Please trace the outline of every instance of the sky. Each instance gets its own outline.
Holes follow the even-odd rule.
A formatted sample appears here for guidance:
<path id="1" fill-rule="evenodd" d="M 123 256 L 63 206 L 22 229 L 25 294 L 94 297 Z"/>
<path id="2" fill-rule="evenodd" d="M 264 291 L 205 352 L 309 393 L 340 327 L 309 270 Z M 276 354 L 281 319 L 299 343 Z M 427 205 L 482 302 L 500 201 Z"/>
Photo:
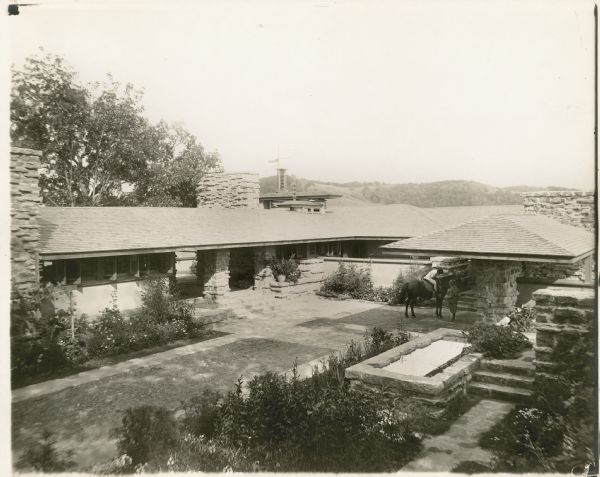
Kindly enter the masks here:
<path id="1" fill-rule="evenodd" d="M 257 171 L 261 176 L 274 175 L 278 149 L 282 166 L 298 177 L 338 182 L 373 181 L 396 183 L 465 179 L 497 186 L 522 185 L 594 188 L 593 101 L 593 3 L 589 1 L 412 1 L 320 0 L 156 2 L 43 1 L 35 6 L 21 7 L 21 14 L 5 21 L 11 63 L 18 67 L 40 47 L 63 56 L 78 71 L 83 82 L 102 81 L 109 71 L 117 81 L 143 87 L 145 112 L 152 121 L 182 122 L 209 151 L 218 150 L 227 171 Z"/>

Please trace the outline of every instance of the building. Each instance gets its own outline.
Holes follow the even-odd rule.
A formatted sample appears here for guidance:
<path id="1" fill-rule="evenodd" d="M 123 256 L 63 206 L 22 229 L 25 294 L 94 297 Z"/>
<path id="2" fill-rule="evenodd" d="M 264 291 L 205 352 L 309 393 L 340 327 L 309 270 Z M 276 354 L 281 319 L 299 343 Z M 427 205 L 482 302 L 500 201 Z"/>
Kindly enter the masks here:
<path id="1" fill-rule="evenodd" d="M 68 289 L 72 307 L 79 312 L 94 316 L 116 297 L 122 311 L 139 306 L 143 283 L 151 276 L 157 275 L 184 282 L 192 295 L 210 295 L 218 298 L 234 289 L 260 287 L 269 282 L 264 272 L 269 259 L 295 256 L 305 274 L 298 283 L 308 290 L 317 288 L 329 263 L 335 265 L 341 260 L 353 261 L 360 266 L 379 267 L 386 273 L 380 273 L 382 282 L 389 281 L 402 268 L 414 263 L 427 264 L 432 254 L 441 255 L 439 247 L 426 250 L 416 249 L 400 258 L 388 254 L 398 246 L 388 245 L 406 239 L 435 235 L 448 228 L 485 217 L 526 213 L 522 206 L 452 207 L 425 209 L 402 204 L 364 207 L 346 207 L 314 213 L 297 213 L 292 206 L 267 209 L 260 207 L 258 175 L 246 173 L 218 173 L 204 177 L 198 193 L 199 208 L 99 207 L 81 208 L 42 207 L 36 182 L 40 152 L 13 147 L 11 154 L 12 236 L 11 242 L 13 290 L 17 293 L 45 282 L 62 284 Z M 571 225 L 562 231 L 569 236 L 576 228 Z M 286 291 L 274 287 L 275 292 Z"/>

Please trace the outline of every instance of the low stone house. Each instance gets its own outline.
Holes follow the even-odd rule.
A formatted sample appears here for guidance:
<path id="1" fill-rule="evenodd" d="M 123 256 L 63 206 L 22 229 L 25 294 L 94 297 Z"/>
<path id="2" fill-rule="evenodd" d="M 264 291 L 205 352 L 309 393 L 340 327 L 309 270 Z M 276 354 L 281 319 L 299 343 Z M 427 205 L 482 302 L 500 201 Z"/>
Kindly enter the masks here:
<path id="1" fill-rule="evenodd" d="M 20 148 L 11 148 L 11 246 L 13 291 L 23 292 L 41 282 L 61 283 L 68 290 L 72 306 L 78 312 L 94 316 L 116 297 L 122 310 L 138 307 L 143 283 L 151 275 L 160 275 L 187 285 L 192 294 L 219 297 L 238 288 L 269 288 L 278 293 L 291 292 L 286 285 L 270 287 L 272 279 L 264 271 L 269 259 L 294 257 L 300 261 L 301 276 L 298 290 L 316 289 L 323 276 L 325 260 L 354 260 L 365 266 L 379 266 L 395 271 L 414 263 L 430 263 L 430 257 L 441 253 L 418 252 L 413 256 L 389 259 L 381 256 L 380 247 L 404 239 L 426 235 L 479 218 L 498 215 L 524 213 L 521 206 L 419 208 L 400 204 L 382 206 L 329 208 L 325 213 L 312 213 L 293 207 L 266 209 L 259 204 L 258 175 L 245 173 L 218 173 L 204 177 L 198 193 L 199 208 L 101 207 L 45 207 L 41 205 L 38 188 L 39 152 Z M 389 280 L 392 274 L 383 272 L 382 279 Z"/>

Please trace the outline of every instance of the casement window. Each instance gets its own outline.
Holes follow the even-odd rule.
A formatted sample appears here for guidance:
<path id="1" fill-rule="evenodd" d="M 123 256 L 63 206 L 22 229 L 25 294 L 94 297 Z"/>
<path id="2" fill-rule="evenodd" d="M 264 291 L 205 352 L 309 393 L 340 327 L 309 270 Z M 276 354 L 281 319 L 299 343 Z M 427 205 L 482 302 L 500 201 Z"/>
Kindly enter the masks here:
<path id="1" fill-rule="evenodd" d="M 153 275 L 165 275 L 174 273 L 174 253 L 158 253 L 160 254 L 127 255 L 91 258 L 43 261 L 41 272 L 42 281 L 68 285 L 89 285 L 129 281 Z"/>

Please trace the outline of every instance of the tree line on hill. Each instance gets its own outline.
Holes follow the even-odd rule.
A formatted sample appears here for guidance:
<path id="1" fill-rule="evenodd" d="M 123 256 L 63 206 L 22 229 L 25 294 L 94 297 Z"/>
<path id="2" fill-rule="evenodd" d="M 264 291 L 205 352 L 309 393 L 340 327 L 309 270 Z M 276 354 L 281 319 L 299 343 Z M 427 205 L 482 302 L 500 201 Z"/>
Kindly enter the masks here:
<path id="1" fill-rule="evenodd" d="M 218 153 L 206 152 L 196 137 L 179 124 L 168 124 L 163 121 L 153 124 L 145 117 L 142 103 L 143 91 L 136 89 L 130 84 L 120 84 L 109 75 L 104 83 L 82 84 L 73 68 L 62 57 L 42 51 L 38 54 L 27 58 L 22 68 L 13 70 L 10 111 L 11 123 L 11 142 L 15 146 L 37 149 L 43 152 L 40 184 L 42 199 L 45 204 L 55 206 L 170 206 L 195 207 L 197 183 L 204 173 L 222 169 Z"/>
<path id="2" fill-rule="evenodd" d="M 521 192 L 544 190 L 568 190 L 561 187 L 514 186 L 499 188 L 472 181 L 455 180 L 424 183 L 389 184 L 378 182 L 359 182 L 339 183 L 310 180 L 289 175 L 288 184 L 296 183 L 296 192 L 306 192 L 335 193 L 361 201 L 365 203 L 388 204 L 402 203 L 422 207 L 492 205 L 522 205 Z M 275 192 L 277 188 L 277 180 L 276 175 L 260 179 L 261 193 Z"/>

